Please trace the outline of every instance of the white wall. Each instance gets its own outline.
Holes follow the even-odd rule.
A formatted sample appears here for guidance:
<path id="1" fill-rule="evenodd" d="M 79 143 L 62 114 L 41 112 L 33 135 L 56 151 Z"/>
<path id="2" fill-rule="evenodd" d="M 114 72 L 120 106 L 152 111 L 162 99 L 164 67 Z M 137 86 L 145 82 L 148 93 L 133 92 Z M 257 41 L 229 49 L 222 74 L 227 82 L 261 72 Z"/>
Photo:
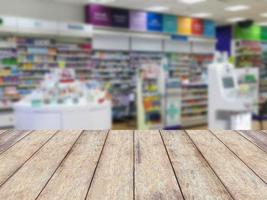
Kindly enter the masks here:
<path id="1" fill-rule="evenodd" d="M 0 0 L 0 15 L 5 15 L 23 17 L 35 18 L 42 19 L 62 21 L 79 22 L 84 22 L 85 16 L 84 6 L 83 5 L 73 4 L 69 4 L 65 3 L 55 2 L 52 0 Z"/>

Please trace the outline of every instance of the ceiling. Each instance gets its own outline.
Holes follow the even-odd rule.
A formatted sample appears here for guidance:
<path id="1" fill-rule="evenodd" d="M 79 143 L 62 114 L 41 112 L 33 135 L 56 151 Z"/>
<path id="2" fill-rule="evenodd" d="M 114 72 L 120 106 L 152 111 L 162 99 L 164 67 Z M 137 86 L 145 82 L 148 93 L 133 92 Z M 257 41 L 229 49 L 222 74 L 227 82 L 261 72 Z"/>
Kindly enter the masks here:
<path id="1" fill-rule="evenodd" d="M 231 18 L 240 17 L 248 19 L 252 19 L 256 21 L 256 22 L 267 23 L 267 17 L 263 17 L 259 14 L 263 13 L 267 13 L 267 0 L 206 0 L 206 2 L 189 5 L 179 2 L 179 0 L 113 0 L 115 1 L 107 4 L 116 7 L 120 7 L 132 9 L 137 9 L 146 10 L 152 6 L 166 6 L 170 9 L 165 13 L 170 13 L 178 15 L 191 16 L 189 15 L 200 13 L 210 13 L 213 15 L 210 18 L 215 20 L 218 24 L 228 24 L 227 19 Z M 230 12 L 225 10 L 224 8 L 230 6 L 235 5 L 239 5 L 241 4 L 250 6 L 250 9 L 236 12 Z M 66 3 L 83 4 L 88 4 L 89 0 L 52 0 Z"/>

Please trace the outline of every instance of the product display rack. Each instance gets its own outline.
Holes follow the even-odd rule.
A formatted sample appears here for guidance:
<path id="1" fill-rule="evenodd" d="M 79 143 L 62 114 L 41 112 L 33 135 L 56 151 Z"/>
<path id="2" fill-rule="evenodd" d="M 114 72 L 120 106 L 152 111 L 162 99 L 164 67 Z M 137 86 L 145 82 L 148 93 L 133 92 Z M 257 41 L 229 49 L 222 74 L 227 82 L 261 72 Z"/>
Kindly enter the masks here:
<path id="1" fill-rule="evenodd" d="M 20 78 L 18 88 L 20 95 L 24 96 L 30 94 L 39 84 L 43 78 L 44 74 L 50 71 L 51 68 L 58 68 L 57 57 L 57 50 L 52 40 L 46 39 L 21 38 L 18 38 L 17 41 L 18 49 L 17 53 L 18 57 L 18 65 L 20 72 Z"/>
<path id="2" fill-rule="evenodd" d="M 181 81 L 181 89 L 182 93 L 181 98 L 182 98 L 181 109 L 181 123 L 183 127 L 193 126 L 205 124 L 207 123 L 207 112 L 208 108 L 207 97 L 207 84 L 205 81 L 207 78 L 207 68 L 208 64 L 212 62 L 213 55 L 209 54 L 204 54 L 182 53 L 167 53 L 166 55 L 168 60 L 169 78 L 179 78 Z"/>
<path id="3" fill-rule="evenodd" d="M 264 42 L 256 41 L 238 40 L 234 41 L 234 49 L 235 57 L 236 61 L 235 62 L 237 67 L 242 68 L 258 68 L 259 70 L 260 77 L 258 78 L 260 79 L 259 84 L 259 98 L 263 100 L 267 99 L 267 46 Z"/>
<path id="4" fill-rule="evenodd" d="M 163 88 L 161 86 L 165 84 L 163 78 L 162 54 L 158 53 L 140 53 L 134 52 L 136 53 L 132 53 L 132 59 L 133 59 L 132 63 L 133 67 L 138 67 L 137 95 L 138 119 L 138 129 L 162 129 L 164 125 L 163 106 L 164 105 L 163 98 Z"/>
<path id="5" fill-rule="evenodd" d="M 262 66 L 260 70 L 260 97 L 266 99 L 267 99 L 267 43 L 265 42 L 263 42 L 262 45 Z"/>
<path id="6" fill-rule="evenodd" d="M 13 103 L 19 100 L 33 91 L 43 79 L 45 74 L 50 72 L 51 70 L 59 68 L 74 68 L 78 77 L 77 78 L 81 80 L 89 79 L 90 78 L 88 70 L 91 66 L 91 42 L 83 41 L 78 43 L 72 42 L 59 42 L 53 39 L 25 37 L 19 36 L 21 37 L 1 37 L 0 42 L 0 118 L 0 127 L 12 127 L 14 122 L 13 117 L 13 108 L 12 110 Z"/>
<path id="7" fill-rule="evenodd" d="M 234 42 L 236 65 L 237 68 L 242 67 L 261 67 L 262 65 L 262 52 L 261 43 L 256 41 L 250 41 L 240 40 L 236 40 L 238 41 L 234 41 Z"/>
<path id="8" fill-rule="evenodd" d="M 191 84 L 183 84 L 182 87 L 182 104 L 181 123 L 183 127 L 193 126 L 205 124 L 207 123 L 207 114 L 208 110 L 207 99 L 208 99 L 207 94 L 208 92 L 207 85 L 203 83 L 193 83 Z"/>
<path id="9" fill-rule="evenodd" d="M 144 120 L 145 121 L 143 126 L 148 127 L 155 127 L 159 126 L 162 127 L 163 125 L 162 110 L 162 96 L 160 96 L 158 92 L 155 92 L 147 91 L 152 88 L 153 91 L 153 86 L 158 88 L 159 86 L 158 87 L 159 80 L 158 82 L 159 77 L 147 78 L 144 77 L 142 78 L 139 77 L 149 66 L 154 66 L 156 70 L 157 69 L 159 70 L 162 66 L 162 61 L 165 55 L 161 52 L 141 51 L 132 51 L 130 55 L 131 61 L 130 59 L 130 64 L 131 68 L 135 69 L 138 73 L 138 80 L 137 84 L 139 84 L 139 81 L 142 81 L 141 88 L 139 92 L 137 88 L 137 93 L 143 93 L 141 94 L 136 94 L 143 97 L 142 98 L 144 99 L 140 100 L 144 104 L 142 104 L 144 108 L 144 113 L 142 114 L 146 116 Z M 149 115 L 153 115 L 153 113 L 158 113 L 159 119 L 160 117 L 160 122 L 154 123 L 155 122 L 150 123 L 149 120 Z M 132 110 L 137 111 L 135 103 Z M 153 108 L 149 108 L 150 106 L 154 107 Z M 156 105 L 155 107 L 151 106 Z M 153 73 L 153 69 L 152 72 L 150 73 Z M 164 85 L 164 83 L 161 84 Z"/>
<path id="10" fill-rule="evenodd" d="M 189 71 L 191 63 L 190 56 L 190 54 L 185 54 L 171 53 L 167 53 L 166 56 L 168 60 L 169 77 L 172 78 L 178 78 L 182 81 L 181 82 L 185 81 L 189 79 Z"/>
<path id="11" fill-rule="evenodd" d="M 112 100 L 113 104 L 113 120 L 120 120 L 129 118 L 133 116 L 133 108 L 132 108 L 135 103 L 136 78 L 136 70 L 130 66 L 130 59 L 129 52 L 123 51 L 101 50 L 95 50 L 92 55 L 92 79 L 95 79 L 103 83 L 104 87 L 109 91 L 113 98 Z"/>
<path id="12" fill-rule="evenodd" d="M 12 114 L 13 113 L 12 108 L 13 102 L 17 101 L 20 97 L 17 88 L 19 81 L 19 73 L 17 67 L 17 53 L 16 49 L 17 47 L 16 38 L 10 37 L 4 37 L 0 39 L 0 127 L 3 128 L 8 128 L 13 126 L 14 120 Z"/>
<path id="13" fill-rule="evenodd" d="M 56 42 L 57 54 L 57 60 L 59 67 L 64 68 L 70 68 L 75 69 L 76 74 L 76 78 L 83 81 L 84 80 L 88 80 L 91 78 L 92 72 L 91 51 L 91 44 L 90 42 L 84 43 L 78 43 Z"/>

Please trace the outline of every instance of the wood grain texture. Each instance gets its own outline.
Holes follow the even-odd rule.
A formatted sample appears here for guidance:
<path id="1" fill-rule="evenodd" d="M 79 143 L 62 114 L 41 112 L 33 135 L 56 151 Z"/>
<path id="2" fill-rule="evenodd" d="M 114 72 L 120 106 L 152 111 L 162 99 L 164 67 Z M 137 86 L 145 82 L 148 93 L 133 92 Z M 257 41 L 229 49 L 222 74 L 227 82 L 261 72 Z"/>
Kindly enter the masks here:
<path id="1" fill-rule="evenodd" d="M 0 131 L 0 135 L 6 131 L 8 130 L 1 129 Z"/>
<path id="2" fill-rule="evenodd" d="M 165 144 L 170 156 L 170 158 L 177 176 L 185 199 L 189 199 L 206 200 L 206 199 L 227 200 L 232 199 L 228 192 L 224 186 L 215 174 L 206 161 L 198 151 L 188 136 L 184 131 L 162 131 L 162 136 Z"/>
<path id="3" fill-rule="evenodd" d="M 5 151 L 13 145 L 18 141 L 30 133 L 30 131 L 19 131 L 13 130 L 9 130 L 4 132 L 0 135 L 0 154 Z"/>
<path id="4" fill-rule="evenodd" d="M 84 200 L 95 169 L 102 149 L 107 135 L 107 131 L 90 131 L 92 132 L 85 131 L 81 136 L 74 146 L 71 152 L 62 164 L 58 169 L 52 178 L 49 182 L 40 195 L 38 199 L 46 200 L 50 199 L 57 200 Z"/>
<path id="5" fill-rule="evenodd" d="M 0 185 L 1 185 L 20 167 L 47 141 L 56 133 L 53 131 L 36 131 L 38 132 L 33 132 L 28 135 L 6 151 L 0 155 Z"/>
<path id="6" fill-rule="evenodd" d="M 120 199 L 124 200 L 133 199 L 133 131 L 111 131 L 109 134 L 95 173 L 95 175 L 88 193 L 87 200 L 97 200 L 101 199 L 114 200 Z"/>
<path id="7" fill-rule="evenodd" d="M 257 176 L 236 156 L 221 142 L 209 131 L 186 131 L 189 135 L 210 165 L 227 188 L 228 190 L 234 198 L 234 199 L 243 200 L 259 199 L 262 200 L 267 199 L 267 185 Z"/>
<path id="8" fill-rule="evenodd" d="M 233 131 L 215 131 L 214 134 L 230 149 L 245 163 L 247 164 L 249 168 L 250 168 L 267 183 L 267 153 L 260 149 L 255 145 L 237 133 Z"/>
<path id="9" fill-rule="evenodd" d="M 81 133 L 81 131 L 64 131 L 56 134 L 46 145 L 41 148 L 39 152 L 34 155 L 19 171 L 8 180 L 5 184 L 0 187 L 0 199 L 17 200 L 31 200 L 35 199 L 64 158 L 77 139 Z"/>
<path id="10" fill-rule="evenodd" d="M 180 189 L 170 162 L 167 155 L 166 150 L 162 141 L 159 131 L 136 131 L 135 134 L 135 194 L 136 200 L 165 199 L 172 200 L 183 199 Z"/>
<path id="11" fill-rule="evenodd" d="M 265 132 L 259 131 L 237 131 L 241 134 L 256 145 L 260 148 L 266 152 L 267 152 L 267 134 L 263 133 Z"/>

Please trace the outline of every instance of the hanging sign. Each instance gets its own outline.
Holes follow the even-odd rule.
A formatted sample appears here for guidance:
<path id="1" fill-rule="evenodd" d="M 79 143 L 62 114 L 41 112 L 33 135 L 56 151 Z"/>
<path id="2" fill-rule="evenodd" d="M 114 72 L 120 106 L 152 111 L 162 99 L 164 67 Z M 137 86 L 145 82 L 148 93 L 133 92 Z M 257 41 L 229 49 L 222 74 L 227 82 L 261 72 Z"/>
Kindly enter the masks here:
<path id="1" fill-rule="evenodd" d="M 192 19 L 191 26 L 193 36 L 194 35 L 203 35 L 204 31 L 203 21 L 200 19 Z"/>
<path id="2" fill-rule="evenodd" d="M 150 31 L 162 32 L 163 30 L 163 16 L 162 14 L 154 13 L 149 12 L 148 14 L 147 12 L 147 30 Z"/>
<path id="3" fill-rule="evenodd" d="M 147 29 L 147 13 L 142 11 L 130 11 L 130 29 L 136 31 L 146 31 Z"/>
<path id="4" fill-rule="evenodd" d="M 191 32 L 192 27 L 191 22 L 192 24 L 192 19 L 187 17 L 178 17 L 178 34 L 185 35 L 191 35 L 192 31 Z"/>
<path id="5" fill-rule="evenodd" d="M 86 22 L 89 22 L 94 25 L 101 26 L 111 26 L 112 23 L 111 18 L 111 8 L 106 7 L 99 5 L 91 5 L 87 7 L 87 13 L 88 11 L 87 19 L 88 21 Z"/>
<path id="6" fill-rule="evenodd" d="M 209 20 L 205 20 L 204 23 L 204 36 L 211 37 L 215 37 L 215 23 L 213 21 Z"/>
<path id="7" fill-rule="evenodd" d="M 177 24 L 178 26 L 177 20 L 177 16 L 171 15 L 163 15 L 163 32 L 175 34 L 177 31 Z"/>
<path id="8" fill-rule="evenodd" d="M 129 28 L 129 12 L 128 10 L 122 9 L 113 8 L 111 12 L 111 17 L 112 27 L 125 28 Z"/>
<path id="9" fill-rule="evenodd" d="M 261 40 L 266 41 L 267 41 L 267 27 L 261 27 Z"/>

